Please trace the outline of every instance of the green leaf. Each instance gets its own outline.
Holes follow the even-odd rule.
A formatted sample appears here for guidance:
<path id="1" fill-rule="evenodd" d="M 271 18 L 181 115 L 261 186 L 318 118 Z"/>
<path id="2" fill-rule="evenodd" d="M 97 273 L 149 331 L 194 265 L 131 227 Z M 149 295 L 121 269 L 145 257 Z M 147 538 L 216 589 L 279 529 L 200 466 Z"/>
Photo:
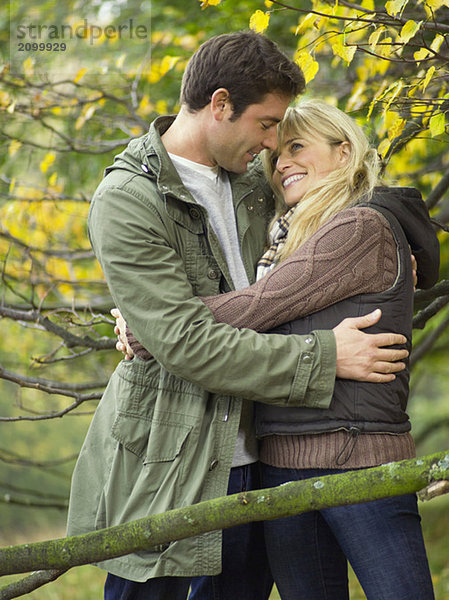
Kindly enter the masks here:
<path id="1" fill-rule="evenodd" d="M 435 137 L 444 133 L 445 133 L 445 113 L 437 113 L 432 116 L 429 121 L 429 126 L 430 132 L 432 137 Z"/>

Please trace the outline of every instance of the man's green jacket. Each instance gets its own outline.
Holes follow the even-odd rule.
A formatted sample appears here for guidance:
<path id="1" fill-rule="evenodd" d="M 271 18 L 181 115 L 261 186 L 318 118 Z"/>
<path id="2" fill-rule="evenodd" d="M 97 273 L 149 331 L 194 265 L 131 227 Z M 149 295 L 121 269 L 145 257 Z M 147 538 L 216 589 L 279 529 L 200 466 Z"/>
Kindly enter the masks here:
<path id="1" fill-rule="evenodd" d="M 88 221 L 90 239 L 109 286 L 114 303 L 120 308 L 132 331 L 154 358 L 146 362 L 138 358 L 118 363 L 94 417 L 74 471 L 67 534 L 76 535 L 225 495 L 238 430 L 243 399 L 288 406 L 329 407 L 335 379 L 335 340 L 332 331 L 318 331 L 306 336 L 264 334 L 215 323 L 211 312 L 197 296 L 213 295 L 232 287 L 224 256 L 209 225 L 207 214 L 183 186 L 159 138 L 171 122 L 171 117 L 161 117 L 153 123 L 147 135 L 133 141 L 115 160 L 94 195 Z M 151 577 L 217 574 L 221 569 L 221 532 L 213 532 L 102 563 L 101 567 L 118 576 L 142 582 Z M 267 223 L 272 213 L 272 197 L 257 160 L 244 175 L 230 175 L 243 261 L 250 281 L 254 281 L 255 266 L 265 247 Z"/>

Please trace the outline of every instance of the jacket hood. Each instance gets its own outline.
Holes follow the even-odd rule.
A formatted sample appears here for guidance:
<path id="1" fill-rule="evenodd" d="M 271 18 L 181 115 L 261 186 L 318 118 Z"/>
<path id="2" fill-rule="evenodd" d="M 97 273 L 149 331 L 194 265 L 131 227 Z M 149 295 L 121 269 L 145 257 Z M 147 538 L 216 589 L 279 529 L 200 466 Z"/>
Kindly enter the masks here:
<path id="1" fill-rule="evenodd" d="M 409 244 L 417 262 L 417 268 L 418 288 L 427 289 L 433 286 L 437 282 L 439 275 L 440 251 L 438 239 L 430 219 L 427 207 L 417 189 L 409 187 L 398 188 L 378 187 L 374 191 L 371 202 L 388 210 L 394 215 L 399 222 L 407 238 Z"/>

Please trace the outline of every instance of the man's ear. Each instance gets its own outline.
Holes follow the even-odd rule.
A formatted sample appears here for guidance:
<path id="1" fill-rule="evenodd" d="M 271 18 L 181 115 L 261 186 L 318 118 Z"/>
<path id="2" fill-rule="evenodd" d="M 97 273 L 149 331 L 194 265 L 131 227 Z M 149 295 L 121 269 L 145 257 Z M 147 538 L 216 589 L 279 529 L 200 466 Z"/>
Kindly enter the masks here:
<path id="1" fill-rule="evenodd" d="M 213 115 L 216 120 L 224 120 L 224 118 L 228 118 L 232 115 L 233 109 L 230 99 L 229 91 L 225 88 L 220 88 L 215 90 L 211 97 L 210 108 Z"/>

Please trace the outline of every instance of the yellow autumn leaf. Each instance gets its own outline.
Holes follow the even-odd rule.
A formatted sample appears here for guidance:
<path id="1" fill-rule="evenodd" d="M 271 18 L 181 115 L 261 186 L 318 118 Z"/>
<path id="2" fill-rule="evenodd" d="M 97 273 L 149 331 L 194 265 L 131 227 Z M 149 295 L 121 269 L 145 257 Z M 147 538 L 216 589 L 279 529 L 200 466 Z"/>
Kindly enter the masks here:
<path id="1" fill-rule="evenodd" d="M 367 121 L 370 119 L 372 112 L 376 104 L 382 99 L 386 92 L 386 88 L 387 84 L 386 80 L 383 80 L 379 88 L 370 104 L 370 106 L 366 117 Z"/>
<path id="2" fill-rule="evenodd" d="M 168 111 L 168 106 L 166 101 L 164 100 L 160 100 L 156 102 L 155 109 L 158 114 L 166 114 Z"/>
<path id="3" fill-rule="evenodd" d="M 369 43 L 371 50 L 374 50 L 376 47 L 380 37 L 384 32 L 385 31 L 385 27 L 381 26 L 382 27 L 376 27 L 376 28 L 371 34 L 369 37 L 368 43 Z"/>
<path id="4" fill-rule="evenodd" d="M 32 57 L 28 57 L 23 63 L 24 73 L 26 77 L 31 77 L 34 73 L 34 61 Z"/>
<path id="5" fill-rule="evenodd" d="M 424 59 L 428 57 L 430 53 L 430 50 L 426 48 L 421 48 L 421 49 L 415 52 L 414 54 L 414 58 L 416 62 L 419 62 Z"/>
<path id="6" fill-rule="evenodd" d="M 201 1 L 201 9 L 203 9 L 203 10 L 209 6 L 218 6 L 216 5 L 220 4 L 221 0 L 199 0 L 200 3 Z"/>
<path id="7" fill-rule="evenodd" d="M 310 54 L 305 51 L 300 51 L 295 54 L 294 60 L 302 70 L 306 83 L 312 80 L 315 76 L 319 69 L 319 64 Z"/>
<path id="8" fill-rule="evenodd" d="M 404 85 L 403 81 L 399 80 L 393 84 L 388 88 L 387 93 L 391 91 L 391 94 L 388 100 L 387 104 L 384 111 L 388 111 L 389 108 L 392 103 L 400 93 Z"/>
<path id="9" fill-rule="evenodd" d="M 402 12 L 408 2 L 408 0 L 391 0 L 387 2 L 386 1 L 385 8 L 388 14 L 392 16 L 396 16 L 397 14 Z"/>
<path id="10" fill-rule="evenodd" d="M 397 117 L 393 123 L 389 128 L 387 134 L 390 141 L 394 139 L 399 136 L 402 132 L 405 126 L 406 122 L 406 120 L 401 117 Z"/>
<path id="11" fill-rule="evenodd" d="M 12 140 L 9 145 L 8 152 L 10 156 L 14 156 L 20 148 L 22 146 L 22 142 L 21 142 L 18 140 Z"/>
<path id="12" fill-rule="evenodd" d="M 342 38 L 338 36 L 337 40 L 332 43 L 332 49 L 335 55 L 341 58 L 346 61 L 347 65 L 349 65 L 353 59 L 357 48 L 355 45 L 351 46 L 344 45 Z"/>
<path id="13" fill-rule="evenodd" d="M 430 49 L 434 51 L 434 52 L 438 52 L 441 45 L 444 40 L 445 39 L 443 35 L 439 34 L 437 34 L 431 44 Z"/>
<path id="14" fill-rule="evenodd" d="M 85 120 L 87 120 L 91 118 L 95 112 L 96 108 L 95 104 L 86 104 L 83 109 L 82 112 L 84 116 Z"/>
<path id="15" fill-rule="evenodd" d="M 375 7 L 374 0 L 363 0 L 361 3 L 361 7 L 367 10 L 374 11 L 375 9 Z"/>
<path id="16" fill-rule="evenodd" d="M 49 167 L 54 163 L 56 156 L 54 153 L 50 152 L 48 153 L 47 153 L 43 160 L 40 164 L 40 169 L 42 173 L 46 173 Z"/>
<path id="17" fill-rule="evenodd" d="M 435 67 L 433 66 L 431 66 L 428 70 L 426 74 L 426 76 L 422 84 L 422 89 L 423 93 L 424 93 L 429 83 L 433 76 L 435 71 Z"/>
<path id="18" fill-rule="evenodd" d="M 163 76 L 170 70 L 174 67 L 180 58 L 179 56 L 170 56 L 166 55 L 162 60 L 160 66 L 160 73 L 161 77 Z"/>
<path id="19" fill-rule="evenodd" d="M 449 0 L 426 0 L 425 4 L 429 7 L 434 11 L 435 11 L 444 6 L 449 7 Z"/>
<path id="20" fill-rule="evenodd" d="M 366 88 L 366 84 L 359 80 L 353 88 L 352 93 L 346 104 L 346 110 L 348 111 L 355 110 L 360 107 L 364 105 L 366 98 L 364 92 Z"/>
<path id="21" fill-rule="evenodd" d="M 257 33 L 263 33 L 267 28 L 269 24 L 270 14 L 259 10 L 257 10 L 251 15 L 249 25 L 250 29 L 251 29 Z"/>
<path id="22" fill-rule="evenodd" d="M 387 37 L 383 39 L 382 43 L 377 46 L 377 51 L 380 56 L 387 58 L 390 56 L 392 47 L 392 39 L 391 37 Z"/>
<path id="23" fill-rule="evenodd" d="M 267 8 L 271 8 L 271 7 L 273 4 L 274 3 L 270 0 L 265 0 L 265 2 L 264 3 Z"/>
<path id="24" fill-rule="evenodd" d="M 117 43 L 120 38 L 120 34 L 119 31 L 114 31 L 107 34 L 109 35 L 105 36 L 107 37 L 108 41 L 109 44 L 113 44 Z"/>
<path id="25" fill-rule="evenodd" d="M 408 20 L 404 25 L 401 30 L 400 35 L 398 39 L 398 42 L 406 44 L 415 36 L 419 29 L 422 23 L 422 21 L 417 22 L 413 20 Z"/>
<path id="26" fill-rule="evenodd" d="M 140 116 L 144 117 L 151 113 L 154 107 L 153 106 L 149 99 L 149 97 L 146 93 L 142 98 L 137 109 L 137 114 Z"/>
<path id="27" fill-rule="evenodd" d="M 16 182 L 16 178 L 14 177 L 12 177 L 10 181 L 9 190 L 9 191 L 10 196 L 13 192 L 15 187 Z"/>
<path id="28" fill-rule="evenodd" d="M 160 68 L 160 63 L 158 62 L 154 61 L 151 63 L 151 67 L 148 76 L 148 82 L 151 83 L 156 83 L 161 79 Z"/>
<path id="29" fill-rule="evenodd" d="M 297 26 L 295 31 L 295 35 L 297 35 L 302 34 L 305 30 L 310 28 L 313 27 L 316 20 L 316 15 L 312 13 L 308 13 Z"/>
<path id="30" fill-rule="evenodd" d="M 24 200 L 37 200 L 42 199 L 44 193 L 40 190 L 29 186 L 21 186 L 19 185 L 16 189 L 17 196 Z"/>
<path id="31" fill-rule="evenodd" d="M 57 172 L 55 172 L 49 177 L 48 182 L 49 186 L 51 187 L 55 186 L 57 179 L 58 175 Z"/>
<path id="32" fill-rule="evenodd" d="M 377 150 L 378 154 L 384 159 L 386 155 L 391 145 L 391 144 L 390 140 L 386 139 L 385 139 L 378 145 Z"/>
<path id="33" fill-rule="evenodd" d="M 126 53 L 124 53 L 120 55 L 115 62 L 115 64 L 116 68 L 121 69 L 123 66 L 124 62 L 126 58 Z"/>
<path id="34" fill-rule="evenodd" d="M 429 126 L 430 132 L 432 137 L 445 133 L 445 113 L 437 113 L 432 116 L 429 121 Z"/>
<path id="35" fill-rule="evenodd" d="M 80 69 L 79 69 L 73 81 L 75 83 L 79 82 L 83 76 L 84 76 L 87 71 L 87 69 L 88 68 L 84 67 Z"/>
<path id="36" fill-rule="evenodd" d="M 0 106 L 4 106 L 5 107 L 9 105 L 10 103 L 10 97 L 8 93 L 2 90 L 0 90 Z"/>
<path id="37" fill-rule="evenodd" d="M 138 126 L 135 126 L 130 128 L 130 132 L 133 136 L 137 137 L 143 134 L 144 133 L 142 127 Z"/>
<path id="38" fill-rule="evenodd" d="M 412 85 L 407 93 L 407 96 L 411 98 L 413 98 L 415 95 L 417 91 L 419 86 L 417 85 Z"/>

